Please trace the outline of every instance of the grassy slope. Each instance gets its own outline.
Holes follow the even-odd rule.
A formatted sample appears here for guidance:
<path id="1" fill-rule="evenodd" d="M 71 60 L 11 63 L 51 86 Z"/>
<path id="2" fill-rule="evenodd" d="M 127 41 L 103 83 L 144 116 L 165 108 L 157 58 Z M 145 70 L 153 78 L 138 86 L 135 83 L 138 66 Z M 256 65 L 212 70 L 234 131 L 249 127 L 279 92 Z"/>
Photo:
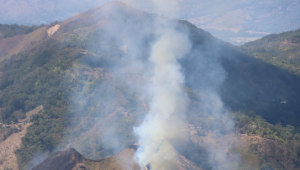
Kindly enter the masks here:
<path id="1" fill-rule="evenodd" d="M 26 34 L 18 34 L 15 36 L 10 38 L 0 39 L 0 48 L 2 49 L 0 52 L 0 61 L 7 59 L 13 55 L 22 52 L 29 50 L 34 47 L 38 44 L 42 42 L 44 40 L 48 38 L 47 31 L 46 33 L 47 27 L 43 27 L 41 28 L 36 30 L 30 33 Z M 13 33 L 12 33 L 13 35 L 15 34 Z"/>

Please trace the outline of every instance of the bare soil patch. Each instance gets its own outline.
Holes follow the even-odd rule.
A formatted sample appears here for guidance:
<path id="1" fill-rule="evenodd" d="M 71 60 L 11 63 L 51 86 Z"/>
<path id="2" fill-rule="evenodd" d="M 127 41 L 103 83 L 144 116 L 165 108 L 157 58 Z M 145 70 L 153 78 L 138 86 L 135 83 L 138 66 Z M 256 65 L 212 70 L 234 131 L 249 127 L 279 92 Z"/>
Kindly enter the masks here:
<path id="1" fill-rule="evenodd" d="M 18 127 L 20 124 L 22 130 L 17 133 L 14 133 L 6 138 L 7 139 L 0 143 L 0 170 L 9 169 L 15 170 L 19 170 L 17 162 L 17 158 L 15 154 L 15 151 L 21 147 L 22 139 L 25 135 L 27 132 L 27 128 L 33 123 L 21 123 L 17 124 L 9 125 L 12 127 Z M 29 122 L 32 115 L 40 113 L 43 109 L 43 106 L 39 106 L 33 110 L 26 113 L 26 119 L 23 120 L 23 122 Z"/>
<path id="2" fill-rule="evenodd" d="M 10 168 L 13 170 L 18 170 L 17 158 L 14 152 L 21 147 L 22 139 L 25 135 L 27 131 L 25 130 L 33 123 L 28 123 L 24 125 L 22 125 L 23 129 L 21 132 L 15 133 L 10 136 L 4 141 L 0 143 L 0 170 L 4 170 L 6 168 Z"/>

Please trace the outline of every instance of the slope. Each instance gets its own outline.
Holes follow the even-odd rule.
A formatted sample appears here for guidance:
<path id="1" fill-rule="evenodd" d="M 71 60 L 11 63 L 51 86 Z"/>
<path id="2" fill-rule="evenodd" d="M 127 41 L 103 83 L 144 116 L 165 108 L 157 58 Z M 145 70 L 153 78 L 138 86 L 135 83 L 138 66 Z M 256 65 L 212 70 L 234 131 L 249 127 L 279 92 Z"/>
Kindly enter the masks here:
<path id="1" fill-rule="evenodd" d="M 137 170 L 143 169 L 134 161 L 134 154 L 138 146 L 133 145 L 121 152 L 111 157 L 101 160 L 95 161 L 86 159 L 78 152 L 75 149 L 71 148 L 64 151 L 60 151 L 52 153 L 49 157 L 37 166 L 32 169 L 34 170 L 50 170 L 54 169 L 61 170 L 83 169 L 88 170 L 103 170 L 101 169 L 110 170 L 122 170 L 126 169 Z M 177 164 L 179 170 L 201 170 L 201 169 L 181 155 L 180 160 Z"/>
<path id="2" fill-rule="evenodd" d="M 0 83 L 2 89 L 0 96 L 1 117 L 3 122 L 17 121 L 20 115 L 40 105 L 44 105 L 44 110 L 41 114 L 32 116 L 33 125 L 28 128 L 28 132 L 22 140 L 22 147 L 16 152 L 20 169 L 30 162 L 34 156 L 35 152 L 51 152 L 57 147 L 63 148 L 72 143 L 87 159 L 102 159 L 120 152 L 137 141 L 131 129 L 142 121 L 147 110 L 147 101 L 143 101 L 138 88 L 132 94 L 132 86 L 128 85 L 113 69 L 119 65 L 127 65 L 127 61 L 121 59 L 126 55 L 136 55 L 140 61 L 148 61 L 151 45 L 155 40 L 153 29 L 153 21 L 158 18 L 168 27 L 169 19 L 152 14 L 145 13 L 119 2 L 112 2 L 77 15 L 61 23 L 55 23 L 61 26 L 50 38 L 47 34 L 47 28 L 54 25 L 49 25 L 27 35 L 29 40 L 35 37 L 42 40 L 31 48 L 20 48 L 23 53 L 17 54 L 1 62 L 0 68 L 2 73 Z M 229 44 L 221 41 L 186 21 L 175 20 L 178 24 L 178 31 L 188 30 L 193 46 L 192 53 L 180 61 L 186 78 L 186 87 L 192 102 L 188 114 L 188 121 L 200 120 L 201 111 L 201 100 L 197 97 L 199 93 L 205 95 L 205 87 L 211 88 L 210 84 L 202 84 L 211 81 L 210 75 L 212 68 L 224 68 L 227 75 L 224 83 L 217 88 L 226 104 L 233 111 L 241 111 L 254 117 L 259 114 L 273 124 L 280 122 L 284 125 L 290 124 L 299 128 L 299 106 L 299 78 L 290 73 L 245 54 Z M 136 74 L 130 74 L 123 78 L 134 79 L 142 82 L 147 81 L 147 76 Z M 103 134 L 94 133 L 93 127 L 99 127 L 107 133 Z M 298 130 L 294 130 L 291 134 L 293 139 Z M 125 44 L 127 48 L 126 53 L 121 49 Z M 139 54 L 134 53 L 135 48 L 139 48 Z M 220 81 L 217 74 L 213 80 Z M 289 102 L 281 103 L 280 99 Z M 220 63 L 215 65 L 210 63 Z"/>
<path id="3" fill-rule="evenodd" d="M 283 69 L 288 71 L 300 77 L 300 29 L 297 30 L 285 32 L 278 34 L 274 34 L 266 36 L 259 40 L 252 42 L 246 44 L 241 47 L 243 50 L 259 59 L 263 60 L 264 62 L 269 63 Z"/>
<path id="4" fill-rule="evenodd" d="M 3 61 L 1 60 L 6 59 L 15 54 L 17 54 L 21 52 L 25 52 L 25 51 L 30 49 L 37 45 L 39 43 L 47 38 L 48 38 L 47 33 L 46 34 L 47 27 L 43 27 L 31 33 L 24 35 L 19 35 L 9 38 L 1 39 L 0 42 L 0 48 L 2 49 L 0 53 L 0 61 Z"/>

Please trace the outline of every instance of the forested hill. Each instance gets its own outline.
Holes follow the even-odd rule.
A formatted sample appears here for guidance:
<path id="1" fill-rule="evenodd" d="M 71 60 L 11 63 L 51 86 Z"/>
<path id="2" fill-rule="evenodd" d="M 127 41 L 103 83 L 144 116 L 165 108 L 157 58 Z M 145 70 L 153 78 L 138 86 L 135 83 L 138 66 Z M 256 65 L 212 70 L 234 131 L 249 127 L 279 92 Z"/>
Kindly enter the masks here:
<path id="1" fill-rule="evenodd" d="M 34 25 L 30 27 L 30 26 L 19 25 L 15 24 L 11 25 L 5 24 L 0 24 L 0 38 L 9 38 L 18 35 L 22 35 L 30 33 L 46 25 L 39 25 L 41 26 Z"/>
<path id="2" fill-rule="evenodd" d="M 1 122 L 7 124 L 24 118 L 25 113 L 41 105 L 45 106 L 44 110 L 39 114 L 32 116 L 33 125 L 28 128 L 28 132 L 22 140 L 22 147 L 16 152 L 20 169 L 24 168 L 32 159 L 37 152 L 52 152 L 56 147 L 69 144 L 89 159 L 100 159 L 110 156 L 135 143 L 136 139 L 132 132 L 133 126 L 137 126 L 143 118 L 147 109 L 138 92 L 134 93 L 130 92 L 131 87 L 123 81 L 119 80 L 113 72 L 113 68 L 126 62 L 121 59 L 126 55 L 131 55 L 134 48 L 134 42 L 138 42 L 142 47 L 137 55 L 141 61 L 147 60 L 151 46 L 154 40 L 153 23 L 154 19 L 160 16 L 139 11 L 119 2 L 113 2 L 94 8 L 60 23 L 41 28 L 27 35 L 28 42 L 32 44 L 32 48 L 18 49 L 23 52 L 11 56 L 0 63 L 0 106 Z M 206 72 L 212 67 L 219 68 L 223 67 L 227 75 L 225 81 L 218 89 L 227 108 L 237 115 L 237 128 L 243 133 L 265 137 L 273 141 L 279 142 L 293 152 L 291 162 L 292 166 L 298 166 L 298 153 L 295 148 L 299 146 L 300 108 L 300 78 L 289 72 L 246 54 L 229 44 L 219 40 L 188 22 L 178 20 L 178 31 L 188 30 L 191 41 L 193 45 L 192 49 L 195 55 L 189 55 L 180 61 L 186 78 L 186 88 L 191 100 L 188 116 L 188 121 L 196 126 L 203 126 L 205 130 L 204 134 L 210 131 L 208 124 L 215 120 L 211 120 L 208 114 L 200 109 L 201 103 L 196 94 L 206 92 L 202 89 L 198 89 L 198 85 L 209 80 L 210 72 Z M 200 149 L 195 150 L 189 149 L 195 155 L 190 157 L 201 169 L 211 169 L 207 164 L 207 155 L 203 155 L 204 151 Z M 255 153 L 262 163 L 270 158 L 274 166 L 284 167 L 276 159 Z M 109 135 L 112 130 L 118 136 L 111 136 L 116 142 L 108 142 L 101 134 L 105 131 Z M 142 75 L 133 75 L 127 78 L 144 80 Z M 52 28 L 58 28 L 50 37 L 47 31 Z M 160 18 L 166 25 L 171 21 L 166 18 Z M 44 35 L 36 43 L 33 39 L 39 35 Z M 220 65 L 211 65 L 203 62 L 212 63 L 217 60 Z M 113 30 L 113 34 L 107 34 L 107 30 Z M 218 125 L 222 127 L 223 121 L 219 121 Z M 114 125 L 115 129 L 110 129 L 110 125 Z M 112 148 L 115 143 L 119 148 Z M 126 44 L 127 50 L 122 50 Z M 199 144 L 192 144 L 197 148 Z M 208 120 L 202 125 L 204 119 Z M 255 125 L 256 129 L 250 129 Z"/>
<path id="3" fill-rule="evenodd" d="M 280 33 L 281 34 L 273 34 L 266 36 L 261 39 L 251 42 L 247 43 L 240 47 L 244 50 L 249 54 L 254 56 L 259 59 L 263 60 L 264 62 L 269 63 L 283 69 L 287 70 L 295 75 L 300 76 L 300 28 L 298 30 Z"/>

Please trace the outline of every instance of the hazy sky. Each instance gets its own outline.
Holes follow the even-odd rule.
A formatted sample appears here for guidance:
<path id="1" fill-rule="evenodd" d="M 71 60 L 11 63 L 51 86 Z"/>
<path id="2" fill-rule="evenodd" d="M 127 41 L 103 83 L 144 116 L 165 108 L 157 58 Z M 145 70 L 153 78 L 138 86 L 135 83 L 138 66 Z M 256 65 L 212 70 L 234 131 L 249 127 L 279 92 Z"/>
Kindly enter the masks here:
<path id="1" fill-rule="evenodd" d="M 194 0 L 189 0 L 178 2 L 181 4 L 162 4 L 160 9 L 154 8 L 148 3 L 141 3 L 135 0 L 124 0 L 136 7 L 143 10 L 182 19 L 186 19 L 199 27 L 204 29 L 221 39 L 237 44 L 243 43 L 244 41 L 251 40 L 273 33 L 279 33 L 286 31 L 294 30 L 300 28 L 300 3 L 296 0 L 289 0 L 285 1 L 279 0 L 234 0 L 230 1 L 214 0 L 210 1 Z"/>
<path id="2" fill-rule="evenodd" d="M 156 13 L 174 18 L 185 19 L 202 28 L 210 32 L 215 36 L 231 43 L 240 44 L 248 40 L 252 40 L 266 35 L 272 33 L 279 33 L 286 31 L 294 30 L 300 28 L 300 0 L 230 0 L 232 1 L 217 0 L 206 1 L 202 0 L 184 0 L 179 1 L 169 0 L 157 0 L 153 1 L 147 0 L 121 0 L 134 7 L 147 12 Z M 71 16 L 85 11 L 91 8 L 113 0 L 63 0 L 65 1 L 51 0 L 0 0 L 0 23 L 16 23 L 30 25 L 35 24 L 48 23 L 55 20 L 64 20 Z"/>

